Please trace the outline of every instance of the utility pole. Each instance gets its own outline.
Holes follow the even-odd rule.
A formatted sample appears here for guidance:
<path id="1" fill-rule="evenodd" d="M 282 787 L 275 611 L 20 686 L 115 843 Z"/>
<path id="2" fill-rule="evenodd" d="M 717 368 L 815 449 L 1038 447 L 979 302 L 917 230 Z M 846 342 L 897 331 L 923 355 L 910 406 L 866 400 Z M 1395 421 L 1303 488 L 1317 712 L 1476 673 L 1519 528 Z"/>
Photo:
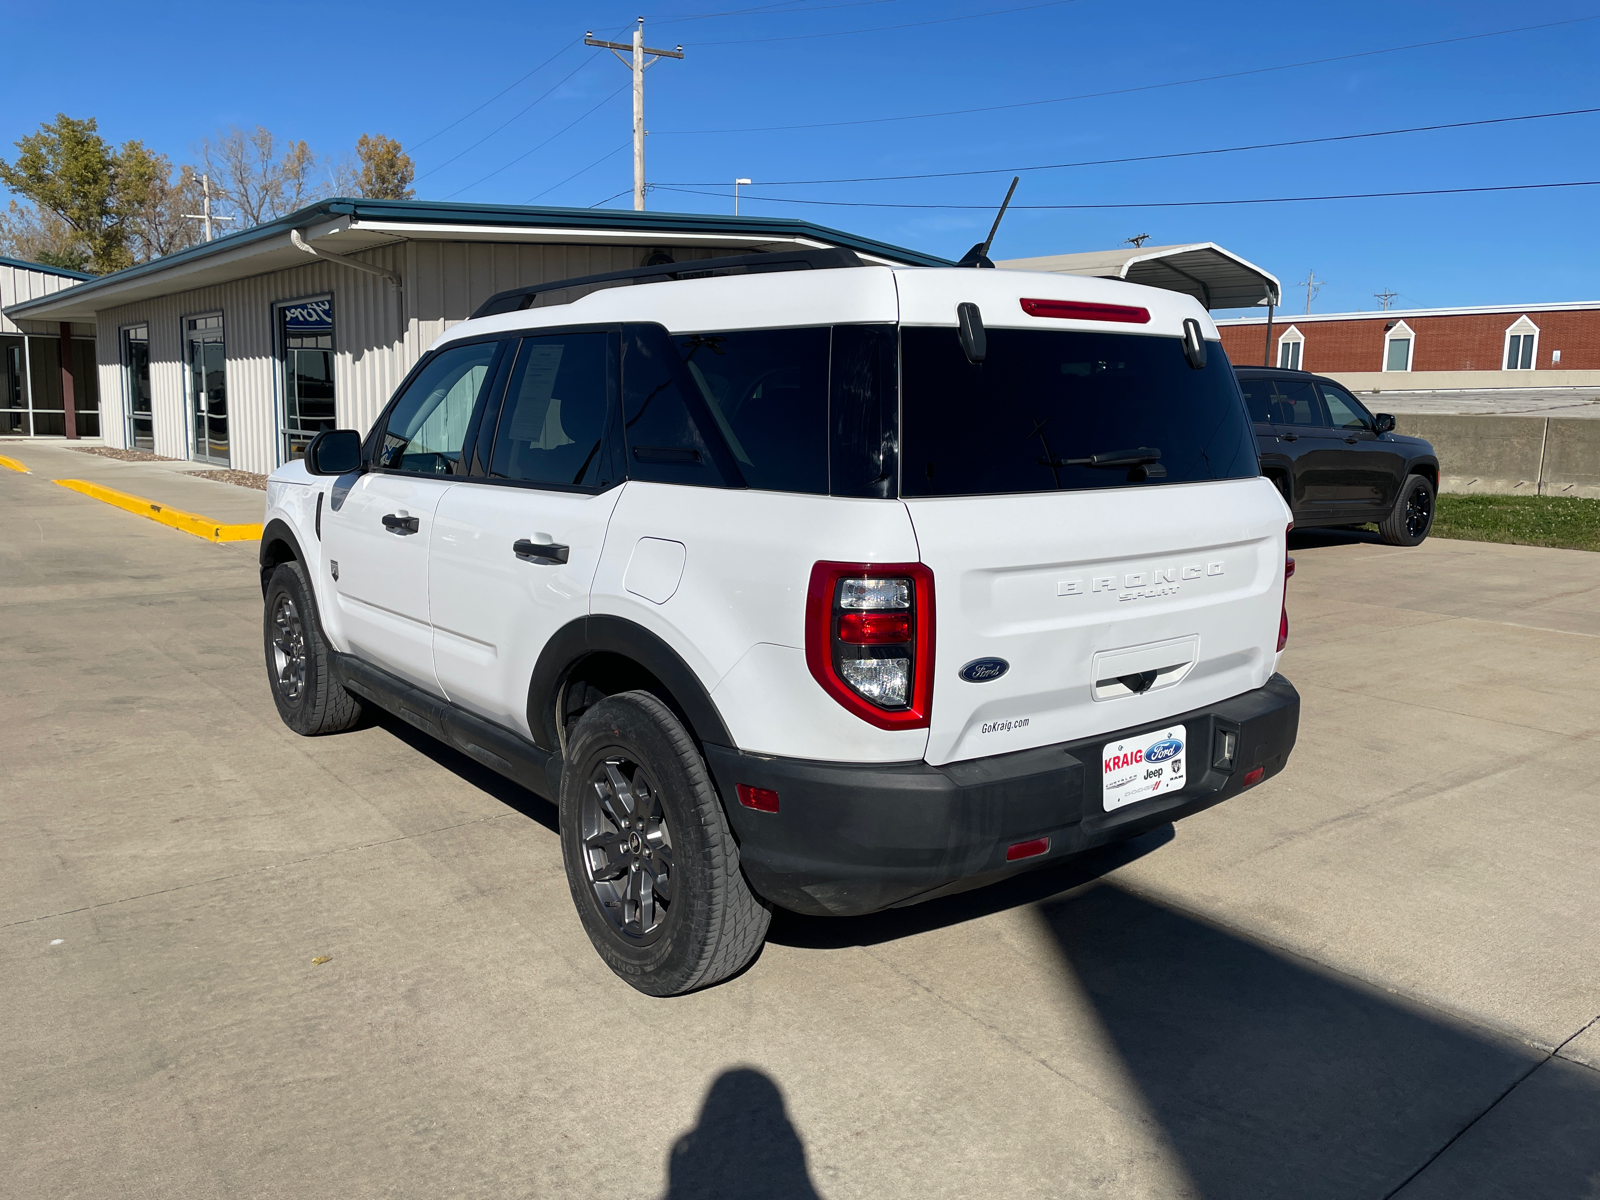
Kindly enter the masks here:
<path id="1" fill-rule="evenodd" d="M 1393 292 L 1386 288 L 1383 292 L 1374 294 L 1374 298 L 1379 299 L 1383 310 L 1387 312 L 1393 299 L 1397 298 L 1399 294 Z"/>
<path id="2" fill-rule="evenodd" d="M 1314 270 L 1308 270 L 1307 280 L 1300 281 L 1294 286 L 1304 286 L 1307 290 L 1305 314 L 1309 315 L 1311 302 L 1320 291 L 1327 281 L 1316 281 L 1314 275 Z"/>
<path id="3" fill-rule="evenodd" d="M 1153 236 L 1145 232 L 1125 240 L 1124 244 L 1128 244 L 1138 248 L 1142 248 L 1143 244 L 1149 240 Z"/>
<path id="4" fill-rule="evenodd" d="M 738 190 L 741 185 L 750 185 L 752 181 L 748 178 L 736 178 L 734 182 L 734 203 L 733 212 L 736 217 L 739 211 L 739 192 Z"/>
<path id="5" fill-rule="evenodd" d="M 644 70 L 660 58 L 684 59 L 681 43 L 675 50 L 667 50 L 647 48 L 643 45 L 643 30 L 644 18 L 640 17 L 630 45 L 595 39 L 591 30 L 586 33 L 584 44 L 610 50 L 633 74 L 633 152 L 634 174 L 634 210 L 643 212 L 645 189 L 644 142 L 646 132 L 644 125 Z M 632 58 L 623 58 L 622 51 L 629 51 Z M 654 55 L 646 62 L 645 55 Z"/>
<path id="6" fill-rule="evenodd" d="M 215 216 L 211 210 L 211 199 L 208 175 L 202 174 L 203 196 L 203 214 L 184 214 L 185 219 L 199 220 L 203 223 L 204 239 L 207 243 L 213 239 L 213 224 L 219 222 L 230 222 L 236 219 L 232 216 Z"/>

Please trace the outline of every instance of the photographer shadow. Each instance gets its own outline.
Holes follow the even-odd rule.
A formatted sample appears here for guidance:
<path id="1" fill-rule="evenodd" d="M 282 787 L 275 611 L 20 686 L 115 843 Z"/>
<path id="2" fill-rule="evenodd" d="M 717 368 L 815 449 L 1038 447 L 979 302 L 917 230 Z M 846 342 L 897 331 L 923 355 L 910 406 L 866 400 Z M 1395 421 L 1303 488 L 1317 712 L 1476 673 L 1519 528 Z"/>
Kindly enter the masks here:
<path id="1" fill-rule="evenodd" d="M 807 1169 L 804 1145 L 788 1116 L 782 1093 L 768 1075 L 751 1068 L 734 1068 L 719 1075 L 706 1095 L 696 1126 L 677 1140 L 669 1155 L 667 1200 L 820 1200 Z"/>

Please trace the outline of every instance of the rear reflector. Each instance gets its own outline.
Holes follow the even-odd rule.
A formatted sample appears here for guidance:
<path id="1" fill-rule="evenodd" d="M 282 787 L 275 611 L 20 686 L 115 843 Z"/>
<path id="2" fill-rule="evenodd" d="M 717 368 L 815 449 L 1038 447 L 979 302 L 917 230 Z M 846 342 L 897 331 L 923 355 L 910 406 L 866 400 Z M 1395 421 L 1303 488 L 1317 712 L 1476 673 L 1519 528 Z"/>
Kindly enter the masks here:
<path id="1" fill-rule="evenodd" d="M 1264 767 L 1256 767 L 1246 773 L 1243 779 L 1243 787 L 1249 787 L 1261 781 L 1264 775 Z"/>
<path id="2" fill-rule="evenodd" d="M 1143 324 L 1150 323 L 1150 312 L 1142 307 L 1102 303 L 1023 298 L 1020 302 L 1022 309 L 1030 315 L 1038 317 Z"/>
<path id="3" fill-rule="evenodd" d="M 1010 862 L 1041 855 L 1048 851 L 1050 843 L 1047 837 L 1016 843 L 1009 847 L 1006 853 L 1006 860 Z"/>
<path id="4" fill-rule="evenodd" d="M 742 806 L 761 812 L 775 813 L 779 812 L 779 794 L 775 791 L 741 783 L 736 785 L 738 800 Z"/>

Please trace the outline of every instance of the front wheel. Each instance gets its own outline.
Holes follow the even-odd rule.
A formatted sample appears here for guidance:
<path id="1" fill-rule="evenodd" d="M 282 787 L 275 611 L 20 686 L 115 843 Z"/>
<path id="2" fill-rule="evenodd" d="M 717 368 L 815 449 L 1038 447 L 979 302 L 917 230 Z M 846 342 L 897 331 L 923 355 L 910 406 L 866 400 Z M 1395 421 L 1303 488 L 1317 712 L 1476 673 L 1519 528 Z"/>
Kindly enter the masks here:
<path id="1" fill-rule="evenodd" d="M 1385 543 L 1397 546 L 1417 546 L 1428 536 L 1434 518 L 1435 502 L 1434 488 L 1426 477 L 1419 475 L 1411 475 L 1406 478 L 1390 514 L 1379 523 L 1379 533 Z"/>
<path id="2" fill-rule="evenodd" d="M 738 850 L 704 762 L 688 732 L 668 707 L 650 693 L 634 691 L 607 697 L 587 710 L 569 739 L 559 798 L 562 850 L 570 889 L 586 933 L 608 967 L 636 989 L 654 996 L 678 995 L 720 982 L 742 970 L 760 952 L 770 920 L 770 910 L 750 890 L 740 870 Z"/>
<path id="3" fill-rule="evenodd" d="M 265 597 L 263 640 L 267 670 L 275 704 L 284 723 L 297 733 L 310 736 L 349 729 L 361 718 L 361 705 L 331 674 L 331 653 L 322 636 L 311 590 L 300 563 L 292 560 L 278 565 L 270 578 Z"/>

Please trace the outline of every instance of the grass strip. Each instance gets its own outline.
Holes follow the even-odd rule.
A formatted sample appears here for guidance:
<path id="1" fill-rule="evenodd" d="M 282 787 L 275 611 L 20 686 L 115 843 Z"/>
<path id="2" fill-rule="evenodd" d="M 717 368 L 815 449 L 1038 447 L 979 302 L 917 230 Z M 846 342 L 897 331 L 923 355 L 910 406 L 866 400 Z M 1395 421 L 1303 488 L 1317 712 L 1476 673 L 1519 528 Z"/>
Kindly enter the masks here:
<path id="1" fill-rule="evenodd" d="M 1600 499 L 1558 497 L 1480 494 L 1467 495 L 1445 494 L 1437 495 L 1432 537 L 1595 551 L 1600 551 Z"/>

